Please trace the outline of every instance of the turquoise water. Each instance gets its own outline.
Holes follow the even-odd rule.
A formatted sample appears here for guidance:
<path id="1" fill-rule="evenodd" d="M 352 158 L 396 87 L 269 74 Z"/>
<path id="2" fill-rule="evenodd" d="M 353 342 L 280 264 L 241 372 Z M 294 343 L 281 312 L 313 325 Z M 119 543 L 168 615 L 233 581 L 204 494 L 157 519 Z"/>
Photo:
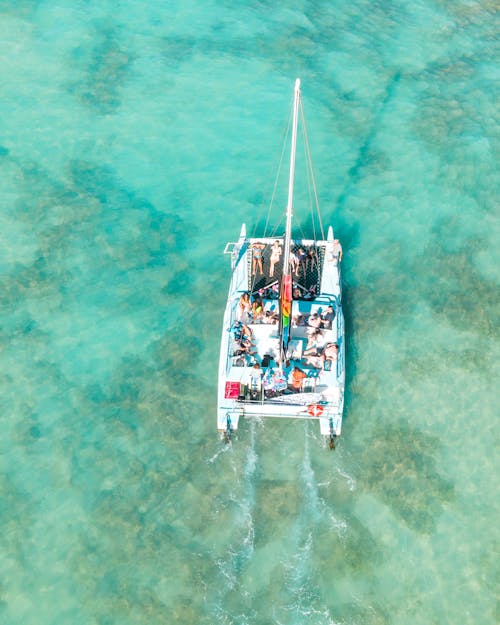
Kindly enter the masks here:
<path id="1" fill-rule="evenodd" d="M 6 625 L 250 624 L 303 625 L 491 625 L 498 620 L 498 475 L 497 426 L 499 238 L 499 45 L 497 3 L 456 0 L 293 2 L 185 2 L 0 0 L 0 241 L 1 306 L 0 517 L 0 622 Z M 348 334 L 348 387 L 343 435 L 335 454 L 324 448 L 315 423 L 243 423 L 236 442 L 224 448 L 215 433 L 216 366 L 229 263 L 220 251 L 237 236 L 243 219 L 253 228 L 271 194 L 273 172 L 296 76 L 302 78 L 304 104 L 323 215 L 343 241 L 345 306 Z"/>

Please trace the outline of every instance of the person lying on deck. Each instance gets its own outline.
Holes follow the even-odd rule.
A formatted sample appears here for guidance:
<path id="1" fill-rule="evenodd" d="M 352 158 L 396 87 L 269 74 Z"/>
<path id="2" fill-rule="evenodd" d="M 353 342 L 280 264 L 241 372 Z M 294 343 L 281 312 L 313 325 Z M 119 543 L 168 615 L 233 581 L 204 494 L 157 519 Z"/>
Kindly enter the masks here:
<path id="1" fill-rule="evenodd" d="M 262 262 L 263 258 L 263 250 L 265 249 L 266 245 L 260 242 L 255 242 L 251 244 L 252 254 L 252 275 L 256 274 L 258 269 L 260 274 L 263 274 L 263 266 Z"/>
<path id="2" fill-rule="evenodd" d="M 305 356 L 306 360 L 305 364 L 313 367 L 316 369 L 323 369 L 325 360 L 324 353 L 315 353 L 310 355 Z"/>
<path id="3" fill-rule="evenodd" d="M 282 253 L 282 249 L 279 240 L 276 240 L 271 247 L 270 265 L 269 272 L 269 277 L 274 277 L 274 270 L 275 266 L 279 261 Z"/>
<path id="4" fill-rule="evenodd" d="M 279 316 L 277 312 L 270 311 L 266 311 L 262 319 L 262 322 L 268 324 L 274 324 L 278 323 L 279 319 Z"/>
<path id="5" fill-rule="evenodd" d="M 318 329 L 322 326 L 322 321 L 320 317 L 317 312 L 315 312 L 310 315 L 307 323 L 310 329 Z M 311 331 L 307 333 L 313 333 L 313 330 L 311 330 Z"/>
<path id="6" fill-rule="evenodd" d="M 326 361 L 330 360 L 333 363 L 337 361 L 338 357 L 338 345 L 335 343 L 328 343 L 325 347 L 325 348 L 323 352 L 325 360 Z"/>
<path id="7" fill-rule="evenodd" d="M 248 354 L 250 355 L 256 353 L 252 351 L 253 335 L 251 329 L 246 325 L 237 321 L 233 327 L 233 331 L 232 356 L 239 356 Z"/>
<path id="8" fill-rule="evenodd" d="M 318 369 L 329 369 L 332 364 L 337 362 L 338 356 L 338 345 L 335 343 L 327 343 L 325 347 L 321 350 L 317 350 L 316 353 L 312 353 L 308 355 L 304 353 L 306 360 L 306 364 Z"/>
<path id="9" fill-rule="evenodd" d="M 303 351 L 304 356 L 313 355 L 317 355 L 319 350 L 319 346 L 323 335 L 322 331 L 319 329 L 315 329 L 308 335 L 308 339 L 304 353 Z"/>
<path id="10" fill-rule="evenodd" d="M 335 312 L 332 305 L 329 305 L 326 309 L 321 315 L 322 327 L 326 329 L 328 329 L 332 328 L 333 321 L 335 317 Z"/>
<path id="11" fill-rule="evenodd" d="M 306 325 L 306 321 L 304 315 L 300 314 L 302 313 L 298 313 L 293 315 L 292 320 L 292 325 L 293 327 L 304 326 Z"/>

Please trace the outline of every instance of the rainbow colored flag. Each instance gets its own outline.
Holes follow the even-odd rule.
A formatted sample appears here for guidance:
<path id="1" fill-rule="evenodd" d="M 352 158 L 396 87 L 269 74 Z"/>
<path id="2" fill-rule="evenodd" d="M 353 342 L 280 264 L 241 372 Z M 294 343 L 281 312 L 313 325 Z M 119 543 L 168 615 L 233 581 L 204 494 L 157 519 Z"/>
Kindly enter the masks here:
<path id="1" fill-rule="evenodd" d="M 283 275 L 280 298 L 281 320 L 283 331 L 283 345 L 285 349 L 287 348 L 289 339 L 289 333 L 292 304 L 292 276 L 290 275 Z"/>

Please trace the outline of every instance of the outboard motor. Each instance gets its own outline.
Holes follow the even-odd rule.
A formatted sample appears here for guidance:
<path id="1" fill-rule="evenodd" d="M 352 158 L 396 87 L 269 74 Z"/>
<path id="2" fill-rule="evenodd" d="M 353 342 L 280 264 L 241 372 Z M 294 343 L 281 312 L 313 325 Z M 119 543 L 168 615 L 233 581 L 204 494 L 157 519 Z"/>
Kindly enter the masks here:
<path id="1" fill-rule="evenodd" d="M 232 425 L 229 413 L 227 413 L 226 417 L 226 429 L 224 433 L 224 440 L 225 444 L 227 444 L 231 442 L 232 435 L 233 431 L 232 429 Z"/>
<path id="2" fill-rule="evenodd" d="M 329 435 L 329 446 L 330 450 L 335 450 L 335 436 L 334 431 L 333 420 L 331 416 L 329 419 L 330 434 Z"/>

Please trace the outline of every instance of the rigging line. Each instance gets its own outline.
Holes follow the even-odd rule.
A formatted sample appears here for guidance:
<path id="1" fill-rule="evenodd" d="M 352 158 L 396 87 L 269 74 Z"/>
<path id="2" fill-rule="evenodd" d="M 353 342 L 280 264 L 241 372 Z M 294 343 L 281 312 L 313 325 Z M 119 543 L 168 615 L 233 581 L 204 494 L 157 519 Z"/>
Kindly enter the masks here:
<path id="1" fill-rule="evenodd" d="M 276 236 L 276 233 L 279 227 L 282 225 L 284 216 L 285 216 L 285 213 L 282 213 L 280 220 L 277 222 L 275 226 L 270 235 L 270 238 L 272 238 Z"/>
<path id="2" fill-rule="evenodd" d="M 288 121 L 282 144 L 282 149 L 277 172 L 274 185 L 273 191 L 267 215 L 264 230 L 264 236 L 267 236 L 267 229 L 268 227 L 272 209 L 275 196 L 281 171 L 284 156 L 287 144 L 287 140 L 289 135 L 292 121 L 292 113 L 293 105 L 291 111 L 288 117 Z M 273 236 L 274 232 L 273 230 L 273 234 L 270 236 Z"/>
<path id="3" fill-rule="evenodd" d="M 269 220 L 269 217 L 275 194 L 283 157 L 284 148 L 282 148 L 282 152 L 279 161 L 276 178 L 274 183 L 273 192 L 266 220 L 266 226 L 264 230 L 263 236 L 266 236 L 266 231 Z M 255 237 L 258 225 L 265 208 L 264 199 L 269 196 L 269 187 L 272 185 L 269 183 L 260 206 L 256 221 L 255 220 L 252 237 Z M 288 125 L 284 124 L 281 131 L 282 145 L 286 145 L 286 138 L 289 131 L 290 121 L 289 119 Z M 275 166 L 278 159 L 279 150 L 277 150 L 273 166 L 271 171 L 275 171 Z"/>
<path id="4" fill-rule="evenodd" d="M 255 285 L 257 280 L 257 271 L 255 274 L 251 273 L 251 278 L 250 284 L 251 286 L 250 290 L 250 294 L 253 294 Z M 251 259 L 250 261 L 251 265 L 251 272 L 253 271 L 253 251 L 250 247 Z"/>
<path id="5" fill-rule="evenodd" d="M 310 213 L 311 213 L 311 220 L 314 240 L 316 240 L 316 221 L 314 212 L 313 208 L 312 193 L 311 194 L 312 184 L 311 177 L 309 168 L 307 166 L 307 154 L 305 148 L 306 134 L 305 136 L 303 125 L 302 127 L 302 134 L 304 146 L 305 159 L 306 165 L 306 170 L 307 188 Z"/>
<path id="6" fill-rule="evenodd" d="M 271 199 L 270 206 L 268 209 L 268 214 L 266 222 L 266 229 L 269 219 L 269 213 L 271 209 L 274 197 L 280 170 L 283 157 L 282 153 L 279 159 L 277 178 L 274 183 L 273 192 Z M 265 207 L 264 201 L 261 201 L 260 208 L 254 226 L 252 235 L 255 239 L 256 232 L 259 223 Z M 277 151 L 273 167 L 271 171 L 275 171 L 276 167 L 275 166 L 278 161 L 278 157 L 279 151 Z M 284 137 L 288 131 L 288 130 L 284 124 L 281 133 L 281 137 Z M 263 196 L 263 200 L 269 196 L 269 188 L 272 184 L 269 184 L 267 189 Z M 262 236 L 266 236 L 266 230 L 265 228 Z"/>
<path id="7" fill-rule="evenodd" d="M 305 233 L 300 222 L 298 222 L 298 228 L 300 232 L 302 239 L 306 239 L 308 238 Z"/>
<path id="8" fill-rule="evenodd" d="M 318 214 L 318 218 L 321 234 L 324 241 L 324 232 L 322 220 L 319 206 L 319 202 L 314 175 L 314 171 L 312 166 L 312 162 L 307 131 L 307 127 L 304 114 L 303 108 L 301 105 L 301 111 L 302 123 L 304 131 L 306 148 L 308 159 L 308 163 L 310 168 L 311 176 L 313 184 L 314 195 L 316 203 L 316 209 Z"/>

